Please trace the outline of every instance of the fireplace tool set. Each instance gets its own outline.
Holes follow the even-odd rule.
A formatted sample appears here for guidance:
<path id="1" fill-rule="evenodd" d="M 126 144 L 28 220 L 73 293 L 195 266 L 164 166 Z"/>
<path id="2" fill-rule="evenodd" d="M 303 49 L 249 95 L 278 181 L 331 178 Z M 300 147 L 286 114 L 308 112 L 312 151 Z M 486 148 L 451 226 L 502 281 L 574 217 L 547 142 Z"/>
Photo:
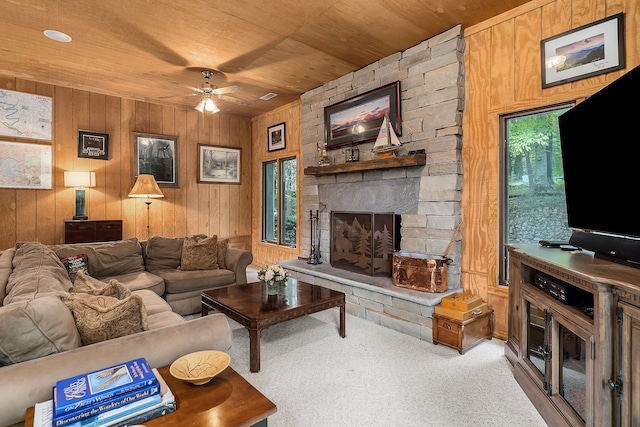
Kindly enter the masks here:
<path id="1" fill-rule="evenodd" d="M 311 249 L 309 259 L 306 263 L 313 264 L 322 264 L 320 246 L 319 216 L 319 212 L 317 209 L 314 217 L 312 210 L 310 210 L 310 228 Z"/>

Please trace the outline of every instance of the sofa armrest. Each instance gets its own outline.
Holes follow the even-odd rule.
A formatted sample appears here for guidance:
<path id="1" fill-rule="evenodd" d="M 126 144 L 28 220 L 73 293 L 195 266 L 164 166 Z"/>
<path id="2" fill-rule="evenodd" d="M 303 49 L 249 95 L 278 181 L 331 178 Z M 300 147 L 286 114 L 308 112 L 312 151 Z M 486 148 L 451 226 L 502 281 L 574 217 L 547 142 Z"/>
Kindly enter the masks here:
<path id="1" fill-rule="evenodd" d="M 25 420 L 26 409 L 38 402 L 50 400 L 52 395 L 52 388 L 58 380 L 120 363 L 144 356 L 151 366 L 156 368 L 170 364 L 182 355 L 201 350 L 216 350 L 227 351 L 231 346 L 232 339 L 231 330 L 226 316 L 220 313 L 213 313 L 207 316 L 164 327 L 81 347 L 64 352 L 0 368 L 0 423 L 3 427 Z"/>
<path id="2" fill-rule="evenodd" d="M 247 284 L 246 268 L 252 263 L 253 259 L 252 253 L 249 251 L 237 248 L 228 248 L 225 263 L 228 269 L 234 271 L 235 275 L 235 284 Z"/>

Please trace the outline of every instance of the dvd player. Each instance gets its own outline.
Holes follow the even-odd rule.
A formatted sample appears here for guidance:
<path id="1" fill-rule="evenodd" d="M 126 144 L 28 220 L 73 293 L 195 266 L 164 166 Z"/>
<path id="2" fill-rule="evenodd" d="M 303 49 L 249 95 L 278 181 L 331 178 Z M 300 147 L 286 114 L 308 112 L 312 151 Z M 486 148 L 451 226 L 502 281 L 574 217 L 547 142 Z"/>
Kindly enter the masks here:
<path id="1" fill-rule="evenodd" d="M 533 278 L 535 286 L 565 304 L 581 307 L 584 306 L 593 306 L 593 295 L 590 293 L 554 277 L 545 274 L 540 272 L 534 272 Z"/>

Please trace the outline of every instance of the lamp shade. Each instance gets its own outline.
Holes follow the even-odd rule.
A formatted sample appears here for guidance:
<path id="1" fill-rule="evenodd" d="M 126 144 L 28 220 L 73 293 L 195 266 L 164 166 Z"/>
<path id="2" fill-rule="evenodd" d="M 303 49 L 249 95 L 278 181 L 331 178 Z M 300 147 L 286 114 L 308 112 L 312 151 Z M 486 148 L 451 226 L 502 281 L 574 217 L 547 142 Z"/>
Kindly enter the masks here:
<path id="1" fill-rule="evenodd" d="M 64 187 L 96 187 L 96 181 L 95 172 L 83 171 L 64 171 Z"/>
<path id="2" fill-rule="evenodd" d="M 160 198 L 164 197 L 164 196 L 157 183 L 153 175 L 145 174 L 140 174 L 137 179 L 131 191 L 128 196 L 130 197 L 147 198 Z"/>

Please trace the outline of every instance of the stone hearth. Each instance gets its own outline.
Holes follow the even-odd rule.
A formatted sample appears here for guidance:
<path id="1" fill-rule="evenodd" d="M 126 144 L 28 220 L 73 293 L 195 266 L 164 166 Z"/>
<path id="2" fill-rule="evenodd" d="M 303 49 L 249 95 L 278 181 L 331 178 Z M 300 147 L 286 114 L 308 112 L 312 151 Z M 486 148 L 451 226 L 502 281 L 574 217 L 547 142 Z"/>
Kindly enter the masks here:
<path id="1" fill-rule="evenodd" d="M 443 296 L 459 291 L 459 289 L 450 289 L 441 293 L 430 293 L 394 286 L 391 277 L 373 277 L 333 268 L 328 264 L 311 265 L 304 260 L 289 260 L 280 262 L 289 272 L 292 277 L 307 282 L 342 292 L 346 294 L 346 308 L 348 313 L 375 323 L 415 337 L 424 341 L 432 342 L 432 316 L 435 306 L 441 302 Z M 349 328 L 347 323 L 347 336 Z"/>

